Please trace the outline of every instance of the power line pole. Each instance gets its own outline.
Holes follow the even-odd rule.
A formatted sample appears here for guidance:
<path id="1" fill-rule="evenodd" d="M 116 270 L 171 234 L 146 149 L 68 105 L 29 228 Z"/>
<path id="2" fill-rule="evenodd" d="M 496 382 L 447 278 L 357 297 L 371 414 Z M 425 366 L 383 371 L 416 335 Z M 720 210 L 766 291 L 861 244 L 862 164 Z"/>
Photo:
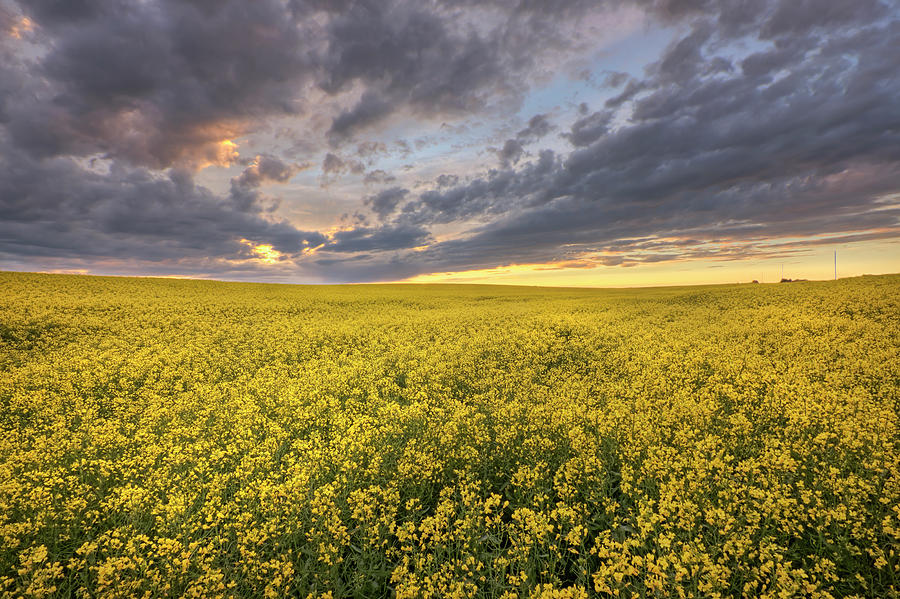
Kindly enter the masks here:
<path id="1" fill-rule="evenodd" d="M 837 278 L 837 276 L 836 255 L 837 253 L 835 249 L 834 254 L 834 279 L 836 282 Z"/>

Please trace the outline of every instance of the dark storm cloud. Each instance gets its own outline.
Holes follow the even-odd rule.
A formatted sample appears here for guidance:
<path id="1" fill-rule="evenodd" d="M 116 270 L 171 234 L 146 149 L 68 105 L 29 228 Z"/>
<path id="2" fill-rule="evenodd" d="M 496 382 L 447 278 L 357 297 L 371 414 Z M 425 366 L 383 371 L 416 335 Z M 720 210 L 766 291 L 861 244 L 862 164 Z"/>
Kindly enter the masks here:
<path id="1" fill-rule="evenodd" d="M 35 21 L 33 38 L 44 52 L 27 60 L 11 51 L 13 40 L 3 40 L 0 85 L 0 172 L 0 251 L 5 257 L 24 256 L 69 259 L 130 260 L 171 262 L 250 258 L 249 248 L 241 242 L 268 243 L 289 256 L 325 241 L 321 234 L 301 230 L 265 214 L 256 189 L 265 182 L 282 182 L 297 168 L 265 154 L 232 181 L 232 192 L 221 197 L 196 184 L 189 170 L 157 171 L 155 167 L 179 164 L 190 169 L 205 162 L 229 161 L 235 157 L 217 143 L 229 134 L 229 122 L 262 110 L 287 110 L 284 98 L 295 83 L 285 83 L 300 64 L 289 55 L 276 56 L 297 43 L 297 31 L 277 17 L 277 3 L 259 3 L 259 10 L 244 12 L 239 3 L 222 5 L 217 17 L 195 3 L 29 2 L 20 4 L 21 12 Z"/>
<path id="2" fill-rule="evenodd" d="M 163 167 L 178 163 L 193 166 L 228 160 L 219 155 L 216 143 L 244 132 L 252 120 L 271 114 L 296 114 L 300 108 L 297 94 L 312 72 L 302 31 L 286 16 L 282 3 L 275 0 L 247 3 L 239 1 L 208 3 L 161 0 L 141 3 L 84 0 L 75 2 L 21 1 L 20 8 L 33 19 L 48 52 L 29 68 L 29 82 L 12 104 L 8 128 L 15 144 L 36 156 L 101 153 L 151 167 Z"/>
<path id="3" fill-rule="evenodd" d="M 410 2 L 351 2 L 327 26 L 330 49 L 324 59 L 325 75 L 319 82 L 321 89 L 333 94 L 361 83 L 366 91 L 356 103 L 339 114 L 333 122 L 329 133 L 333 143 L 337 144 L 397 112 L 405 112 L 427 118 L 468 114 L 492 107 L 507 107 L 519 100 L 535 76 L 541 58 L 589 45 L 592 35 L 578 30 L 579 17 L 624 3 L 619 1 L 601 2 L 567 1 L 555 3 L 552 9 L 528 0 L 517 2 L 460 2 L 448 0 L 429 4 Z"/>
<path id="4" fill-rule="evenodd" d="M 284 254 L 297 255 L 307 246 L 322 244 L 326 240 L 320 233 L 300 231 L 286 222 L 266 219 L 254 203 L 244 204 L 232 197 L 222 198 L 195 184 L 189 172 L 176 170 L 162 176 L 149 170 L 112 163 L 108 173 L 98 173 L 86 170 L 69 158 L 38 160 L 23 153 L 16 154 L 6 150 L 0 153 L 0 168 L 4 174 L 0 179 L 0 254 L 15 255 L 139 259 L 152 261 L 215 257 L 240 258 L 249 256 L 240 239 L 246 239 L 256 243 L 269 243 Z"/>
<path id="5" fill-rule="evenodd" d="M 437 11 L 429 11 L 425 4 L 387 2 L 377 6 L 359 2 L 330 23 L 329 38 L 337 51 L 328 54 L 326 68 L 327 76 L 319 85 L 331 94 L 346 89 L 354 82 L 365 83 L 367 90 L 356 104 L 339 115 L 332 124 L 330 135 L 337 142 L 386 117 L 399 108 L 407 107 L 415 112 L 430 114 L 469 112 L 483 108 L 489 101 L 492 94 L 514 86 L 509 73 L 515 62 L 499 36 L 485 36 L 459 28 L 460 19 L 449 18 Z"/>

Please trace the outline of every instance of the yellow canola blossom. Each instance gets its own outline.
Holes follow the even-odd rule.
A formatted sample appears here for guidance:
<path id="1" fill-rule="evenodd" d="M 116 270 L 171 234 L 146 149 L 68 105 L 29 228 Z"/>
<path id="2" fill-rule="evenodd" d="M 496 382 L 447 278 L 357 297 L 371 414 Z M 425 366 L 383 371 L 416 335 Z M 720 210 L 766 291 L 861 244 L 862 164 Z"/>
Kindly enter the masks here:
<path id="1" fill-rule="evenodd" d="M 629 290 L 592 290 L 440 285 L 323 287 L 0 273 L 0 597 L 493 597 L 518 598 L 657 597 L 899 597 L 900 581 L 900 276 L 867 277 L 833 282 Z M 253 246 L 259 260 L 278 259 L 266 246 Z"/>

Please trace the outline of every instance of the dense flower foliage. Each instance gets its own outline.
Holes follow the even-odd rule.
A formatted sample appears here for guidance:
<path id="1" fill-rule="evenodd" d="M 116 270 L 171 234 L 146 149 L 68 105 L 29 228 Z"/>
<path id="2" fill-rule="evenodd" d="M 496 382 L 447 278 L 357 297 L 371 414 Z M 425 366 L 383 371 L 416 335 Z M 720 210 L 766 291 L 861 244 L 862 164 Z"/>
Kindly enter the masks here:
<path id="1" fill-rule="evenodd" d="M 99 597 L 213 596 L 436 597 L 898 597 L 900 576 L 900 276 L 867 277 L 834 282 L 631 290 L 544 289 L 477 286 L 385 286 L 313 287 L 1 273 L 0 306 L 0 595 Z"/>

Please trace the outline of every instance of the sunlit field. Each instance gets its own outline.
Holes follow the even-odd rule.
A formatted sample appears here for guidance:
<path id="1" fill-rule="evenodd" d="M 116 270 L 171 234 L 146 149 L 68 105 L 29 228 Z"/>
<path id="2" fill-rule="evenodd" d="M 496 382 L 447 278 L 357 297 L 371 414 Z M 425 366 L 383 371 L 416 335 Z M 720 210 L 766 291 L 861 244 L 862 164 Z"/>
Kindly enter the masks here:
<path id="1" fill-rule="evenodd" d="M 616 290 L 433 285 L 319 287 L 1 273 L 0 291 L 0 594 L 10 596 L 139 597 L 175 596 L 490 597 L 897 597 L 900 582 L 900 276 L 867 277 L 830 282 Z"/>

